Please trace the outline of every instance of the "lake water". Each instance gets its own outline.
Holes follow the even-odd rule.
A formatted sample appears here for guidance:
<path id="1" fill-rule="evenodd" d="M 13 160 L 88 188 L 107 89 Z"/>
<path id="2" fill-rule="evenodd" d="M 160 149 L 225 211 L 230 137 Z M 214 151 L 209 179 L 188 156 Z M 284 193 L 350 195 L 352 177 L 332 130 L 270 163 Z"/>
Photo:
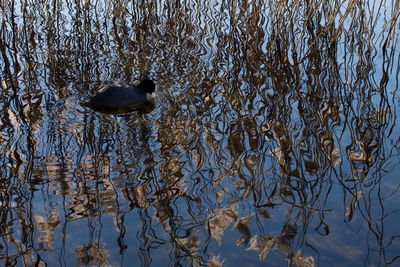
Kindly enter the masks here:
<path id="1" fill-rule="evenodd" d="M 0 86 L 0 263 L 6 266 L 310 266 L 400 266 L 400 209 L 399 44 L 399 7 L 390 1 L 375 2 L 297 1 L 278 2 L 257 0 L 235 1 L 172 0 L 114 1 L 27 1 L 1 1 Z M 137 83 L 147 76 L 157 83 L 155 106 L 146 113 L 133 111 L 121 114 L 102 114 L 82 106 L 82 102 L 108 82 Z"/>

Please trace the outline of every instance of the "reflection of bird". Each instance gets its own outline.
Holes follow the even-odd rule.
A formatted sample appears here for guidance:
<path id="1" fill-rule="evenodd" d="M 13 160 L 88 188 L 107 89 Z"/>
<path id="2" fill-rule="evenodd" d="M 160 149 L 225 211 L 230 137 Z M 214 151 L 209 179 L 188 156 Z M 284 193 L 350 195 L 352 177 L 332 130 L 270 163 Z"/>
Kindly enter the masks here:
<path id="1" fill-rule="evenodd" d="M 143 103 L 148 102 L 154 100 L 155 96 L 155 83 L 151 80 L 145 79 L 138 85 L 112 85 L 106 86 L 87 101 L 82 104 L 89 107 L 95 110 L 101 111 L 112 112 L 125 111 L 129 110 L 138 109 Z"/>

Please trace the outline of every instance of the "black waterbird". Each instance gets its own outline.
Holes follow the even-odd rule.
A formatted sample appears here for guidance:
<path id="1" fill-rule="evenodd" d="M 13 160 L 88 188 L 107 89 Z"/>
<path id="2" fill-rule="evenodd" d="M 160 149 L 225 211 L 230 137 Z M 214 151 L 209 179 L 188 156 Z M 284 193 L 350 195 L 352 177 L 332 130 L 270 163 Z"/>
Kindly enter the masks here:
<path id="1" fill-rule="evenodd" d="M 87 101 L 82 104 L 98 111 L 112 113 L 121 113 L 133 110 L 148 112 L 149 108 L 149 104 L 153 104 L 155 97 L 155 84 L 152 80 L 146 79 L 141 81 L 138 85 L 128 85 L 114 84 L 105 86 Z"/>

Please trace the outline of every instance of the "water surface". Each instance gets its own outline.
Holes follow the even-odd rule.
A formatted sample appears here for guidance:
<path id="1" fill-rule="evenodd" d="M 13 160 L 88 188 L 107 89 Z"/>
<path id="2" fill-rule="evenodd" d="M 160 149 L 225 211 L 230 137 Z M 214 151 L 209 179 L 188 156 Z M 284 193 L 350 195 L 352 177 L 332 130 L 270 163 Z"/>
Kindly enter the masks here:
<path id="1" fill-rule="evenodd" d="M 8 266 L 283 266 L 359 266 L 399 265 L 400 245 L 398 222 L 400 218 L 399 175 L 400 171 L 399 84 L 398 7 L 387 1 L 356 4 L 354 0 L 335 6 L 336 2 L 313 3 L 260 1 L 69 1 L 3 1 L 1 5 L 0 180 L 0 262 Z M 157 97 L 154 109 L 150 113 L 101 114 L 79 104 L 106 83 L 112 81 L 135 83 L 148 76 L 157 83 Z"/>

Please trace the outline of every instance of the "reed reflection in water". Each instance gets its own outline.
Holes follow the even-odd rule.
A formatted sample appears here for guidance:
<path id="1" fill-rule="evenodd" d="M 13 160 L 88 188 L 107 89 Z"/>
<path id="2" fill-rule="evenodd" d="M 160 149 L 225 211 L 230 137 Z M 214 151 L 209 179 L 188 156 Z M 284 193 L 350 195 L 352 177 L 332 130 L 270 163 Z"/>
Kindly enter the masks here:
<path id="1" fill-rule="evenodd" d="M 400 133 L 397 121 L 399 100 L 398 2 L 322 1 L 294 1 L 278 2 L 257 0 L 245 1 L 69 1 L 1 1 L 1 6 L 0 179 L 0 262 L 7 266 L 80 266 L 89 265 L 112 266 L 239 266 L 281 266 L 380 265 L 399 265 L 399 177 Z M 134 112 L 118 115 L 96 113 L 78 104 L 106 83 L 113 81 L 134 83 L 147 76 L 156 81 L 158 88 L 155 109 L 148 113 Z"/>

